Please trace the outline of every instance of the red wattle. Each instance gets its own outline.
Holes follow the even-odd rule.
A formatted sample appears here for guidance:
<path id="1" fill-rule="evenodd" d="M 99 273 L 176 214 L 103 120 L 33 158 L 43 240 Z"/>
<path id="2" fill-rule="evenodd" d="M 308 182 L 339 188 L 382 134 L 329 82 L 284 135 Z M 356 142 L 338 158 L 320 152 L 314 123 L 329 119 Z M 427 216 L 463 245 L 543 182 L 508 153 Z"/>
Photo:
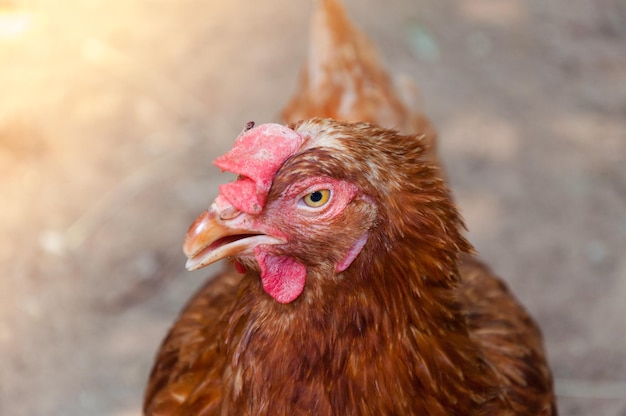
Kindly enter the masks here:
<path id="1" fill-rule="evenodd" d="M 306 278 L 306 269 L 303 264 L 288 256 L 276 256 L 266 253 L 263 249 L 255 248 L 255 256 L 261 269 L 261 279 L 264 290 L 277 301 L 285 304 L 293 301 L 303 292 Z"/>

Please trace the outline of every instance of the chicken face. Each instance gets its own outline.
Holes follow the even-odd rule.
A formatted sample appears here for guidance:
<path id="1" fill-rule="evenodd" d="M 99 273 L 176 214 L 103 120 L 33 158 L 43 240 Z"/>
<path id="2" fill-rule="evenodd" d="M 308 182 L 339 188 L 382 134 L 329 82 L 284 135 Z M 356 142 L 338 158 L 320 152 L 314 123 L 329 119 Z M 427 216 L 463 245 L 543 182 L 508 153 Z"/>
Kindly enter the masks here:
<path id="1" fill-rule="evenodd" d="M 370 202 L 356 185 L 346 180 L 336 178 L 307 166 L 315 162 L 308 151 L 316 145 L 310 137 L 304 137 L 284 126 L 266 124 L 245 132 L 238 138 L 232 150 L 216 160 L 217 166 L 241 175 L 236 181 L 221 186 L 219 195 L 208 210 L 199 216 L 189 229 L 184 245 L 184 251 L 188 257 L 187 268 L 192 271 L 227 257 L 234 258 L 237 269 L 242 272 L 253 270 L 259 272 L 264 290 L 278 302 L 288 303 L 298 298 L 304 289 L 307 277 L 315 274 L 333 276 L 346 270 L 358 255 L 367 241 L 368 231 L 373 221 Z M 303 169 L 298 162 L 306 164 L 307 168 Z M 288 159 L 290 165 L 282 169 Z"/>

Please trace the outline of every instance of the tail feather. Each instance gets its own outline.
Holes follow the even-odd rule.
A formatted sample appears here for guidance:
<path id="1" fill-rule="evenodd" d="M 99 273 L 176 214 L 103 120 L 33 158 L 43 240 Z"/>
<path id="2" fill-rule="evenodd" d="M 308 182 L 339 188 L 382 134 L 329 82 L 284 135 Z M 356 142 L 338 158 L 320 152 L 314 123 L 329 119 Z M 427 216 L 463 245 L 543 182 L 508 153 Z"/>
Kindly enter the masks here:
<path id="1" fill-rule="evenodd" d="M 416 87 L 405 80 L 404 87 L 401 91 L 396 87 L 380 59 L 376 48 L 367 36 L 348 19 L 346 12 L 339 0 L 318 0 L 318 7 L 312 19 L 308 61 L 303 70 L 298 90 L 283 111 L 283 117 L 286 122 L 293 122 L 303 119 L 315 117 L 325 117 L 346 121 L 365 121 L 374 123 L 384 127 L 396 129 L 406 134 L 423 134 L 425 142 L 430 148 L 429 158 L 436 162 L 436 132 L 428 119 L 415 109 L 406 97 L 415 96 Z"/>

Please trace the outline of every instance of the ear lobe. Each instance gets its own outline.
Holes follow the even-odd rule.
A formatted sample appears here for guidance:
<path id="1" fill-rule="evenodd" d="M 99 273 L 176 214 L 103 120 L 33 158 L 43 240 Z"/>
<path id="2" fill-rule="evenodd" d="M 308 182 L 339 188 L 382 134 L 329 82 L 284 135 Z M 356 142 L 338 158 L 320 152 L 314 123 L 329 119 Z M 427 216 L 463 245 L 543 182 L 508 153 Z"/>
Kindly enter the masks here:
<path id="1" fill-rule="evenodd" d="M 348 251 L 345 256 L 343 260 L 336 265 L 336 272 L 338 273 L 342 272 L 347 269 L 356 258 L 366 243 L 368 238 L 368 231 L 362 236 L 360 237 Z"/>

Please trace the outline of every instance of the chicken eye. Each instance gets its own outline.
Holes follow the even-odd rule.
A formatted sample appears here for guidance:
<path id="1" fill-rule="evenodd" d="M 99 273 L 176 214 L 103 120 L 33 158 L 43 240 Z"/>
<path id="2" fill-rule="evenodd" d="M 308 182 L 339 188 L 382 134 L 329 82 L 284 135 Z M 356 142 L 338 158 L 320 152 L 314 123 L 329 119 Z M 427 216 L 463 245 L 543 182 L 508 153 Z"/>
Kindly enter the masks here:
<path id="1" fill-rule="evenodd" d="M 303 199 L 304 203 L 309 207 L 318 208 L 324 205 L 329 201 L 331 193 L 327 188 L 322 190 L 318 190 L 310 193 L 304 196 Z"/>

